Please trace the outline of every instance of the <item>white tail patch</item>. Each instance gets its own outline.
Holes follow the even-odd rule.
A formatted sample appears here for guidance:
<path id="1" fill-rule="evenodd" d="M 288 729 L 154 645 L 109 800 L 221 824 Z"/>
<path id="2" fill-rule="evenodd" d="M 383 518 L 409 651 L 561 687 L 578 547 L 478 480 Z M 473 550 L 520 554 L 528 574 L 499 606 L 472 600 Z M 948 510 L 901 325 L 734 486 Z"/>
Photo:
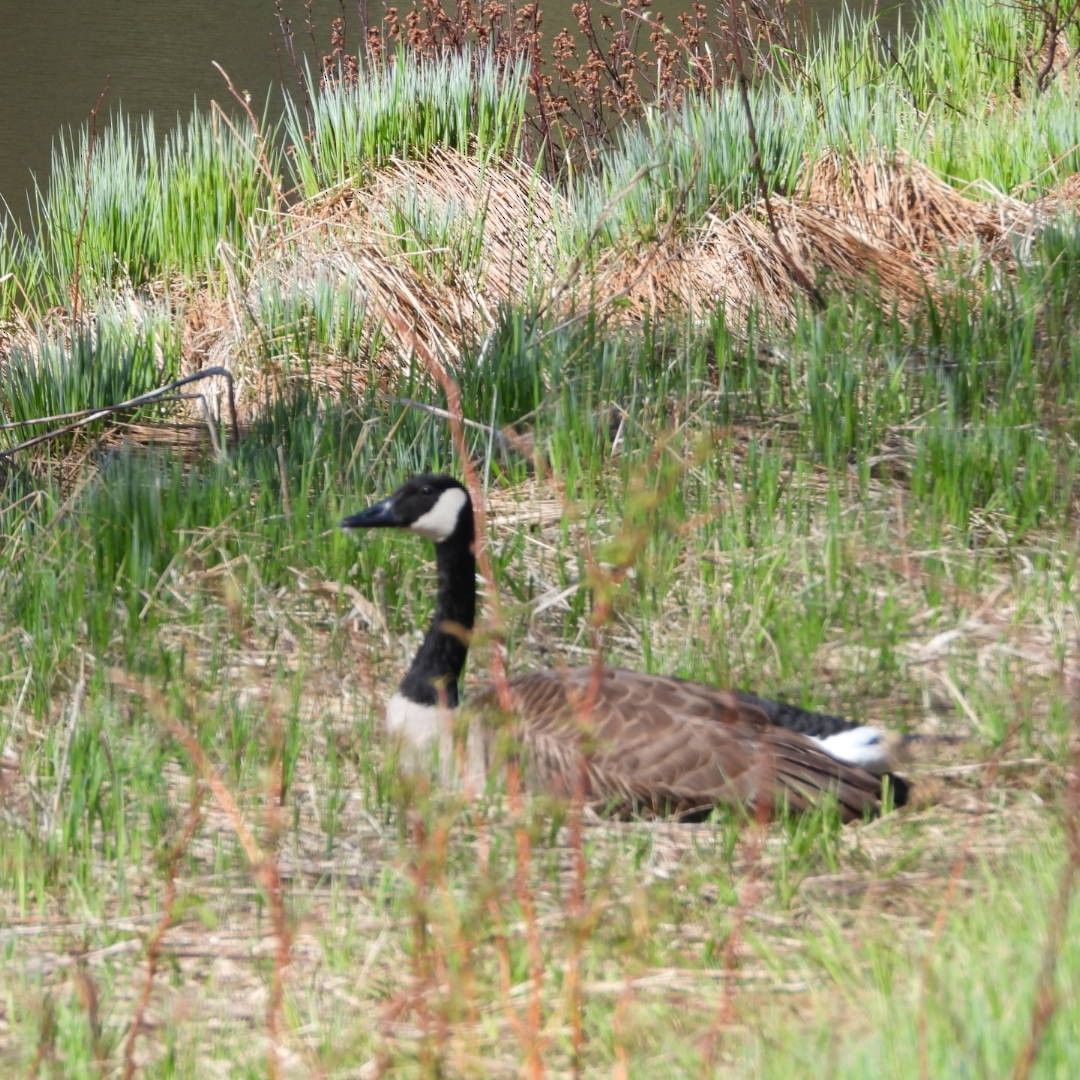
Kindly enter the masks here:
<path id="1" fill-rule="evenodd" d="M 436 543 L 442 542 L 451 536 L 457 527 L 462 509 L 468 501 L 467 493 L 461 488 L 454 487 L 444 490 L 432 508 L 408 526 L 411 531 Z"/>
<path id="2" fill-rule="evenodd" d="M 834 758 L 876 774 L 887 772 L 894 767 L 891 742 L 884 731 L 868 726 L 860 726 L 825 737 L 811 737 L 818 745 Z"/>

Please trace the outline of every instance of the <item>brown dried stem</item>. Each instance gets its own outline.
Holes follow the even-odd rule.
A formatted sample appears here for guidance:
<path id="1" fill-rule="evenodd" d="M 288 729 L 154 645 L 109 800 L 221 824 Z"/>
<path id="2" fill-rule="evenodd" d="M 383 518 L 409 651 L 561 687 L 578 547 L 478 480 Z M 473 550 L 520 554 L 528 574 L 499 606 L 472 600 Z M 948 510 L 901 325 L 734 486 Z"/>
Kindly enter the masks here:
<path id="1" fill-rule="evenodd" d="M 161 917 L 147 940 L 146 947 L 147 968 L 125 1040 L 122 1080 L 132 1080 L 136 1071 L 135 1051 L 138 1038 L 142 1030 L 162 952 L 162 946 L 165 936 L 174 924 L 174 911 L 177 895 L 177 879 L 181 860 L 186 853 L 202 819 L 201 809 L 202 789 L 196 784 L 193 789 L 184 830 L 170 850 L 165 861 L 165 885 Z"/>
<path id="2" fill-rule="evenodd" d="M 224 67 L 216 61 L 212 61 L 212 66 L 216 68 L 224 80 L 230 93 L 244 111 L 255 136 L 257 145 L 256 159 L 260 169 L 269 183 L 279 205 L 284 203 L 284 197 L 279 180 L 270 165 L 266 149 L 266 140 L 261 126 L 250 104 L 250 97 L 237 90 Z M 239 138 L 230 118 L 224 111 L 217 107 L 217 112 L 223 122 Z"/>
<path id="3" fill-rule="evenodd" d="M 541 1050 L 542 992 L 545 971 L 534 899 L 529 888 L 529 870 L 531 863 L 531 841 L 522 820 L 524 811 L 523 789 L 519 762 L 511 756 L 507 768 L 507 788 L 511 811 L 518 823 L 515 827 L 516 863 L 515 868 L 515 893 L 524 918 L 530 963 L 530 989 L 523 1042 L 527 1073 L 536 1080 L 544 1074 Z M 417 341 L 417 351 L 432 377 L 440 384 L 446 398 L 451 433 L 459 463 L 472 499 L 476 518 L 476 558 L 483 579 L 491 584 L 495 580 L 486 546 L 487 526 L 486 506 L 480 481 L 468 451 L 460 389 L 444 362 L 433 351 Z M 509 713 L 512 707 L 504 655 L 498 640 L 493 640 L 491 651 L 492 676 L 500 707 Z M 492 621 L 496 627 L 502 626 L 497 591 L 491 588 Z"/>
<path id="4" fill-rule="evenodd" d="M 292 941 L 276 855 L 268 855 L 254 869 L 254 876 L 266 893 L 275 941 L 275 950 L 267 1012 L 267 1074 L 274 1080 L 281 1076 L 280 1056 L 284 1024 L 283 1020 L 285 975 L 291 959 Z M 270 741 L 272 749 L 265 799 L 265 828 L 267 845 L 275 852 L 283 829 L 282 808 L 285 796 L 283 760 L 284 738 L 280 716 L 275 710 L 270 717 Z"/>
<path id="5" fill-rule="evenodd" d="M 81 279 L 81 257 L 91 193 L 91 170 L 94 150 L 97 139 L 97 118 L 110 88 L 110 77 L 107 75 L 104 87 L 90 112 L 84 175 L 84 187 L 79 226 L 74 245 L 74 259 L 70 292 L 71 298 L 71 316 L 73 321 L 77 322 L 81 313 L 80 283 Z"/>
<path id="6" fill-rule="evenodd" d="M 146 680 L 138 680 L 114 668 L 109 674 L 113 683 L 140 695 L 159 723 L 186 751 L 203 783 L 210 789 L 215 801 L 226 817 L 249 862 L 253 878 L 267 896 L 276 943 L 275 958 L 267 1017 L 269 1039 L 268 1054 L 268 1074 L 274 1080 L 281 1076 L 279 1057 L 281 1040 L 284 985 L 284 973 L 290 961 L 291 941 L 282 885 L 276 859 L 262 849 L 248 825 L 233 794 L 211 763 L 190 727 L 179 717 L 160 691 Z M 273 844 L 280 830 L 280 820 L 274 808 L 277 801 L 271 796 L 267 801 L 268 840 Z M 282 791 L 281 755 L 279 750 L 271 767 L 270 786 L 272 792 Z"/>
<path id="7" fill-rule="evenodd" d="M 1080 696 L 1075 687 L 1073 695 L 1073 727 L 1065 789 L 1062 801 L 1063 821 L 1066 839 L 1066 861 L 1061 873 L 1057 890 L 1048 907 L 1046 939 L 1036 984 L 1028 1036 L 1015 1061 L 1010 1074 L 1011 1080 L 1027 1080 L 1031 1075 L 1048 1028 L 1061 1003 L 1055 987 L 1058 965 L 1069 920 L 1070 908 L 1080 874 Z"/>
<path id="8" fill-rule="evenodd" d="M 967 829 L 964 841 L 957 848 L 957 855 L 951 866 L 946 890 L 934 921 L 922 959 L 917 1019 L 919 1076 L 924 1080 L 931 1078 L 929 1062 L 929 1024 L 927 987 L 931 980 L 931 964 L 950 915 L 955 909 L 955 902 L 968 861 L 974 835 L 983 827 L 983 819 L 976 813 Z M 995 781 L 1001 764 L 1021 728 L 1023 720 L 1019 719 L 1010 726 L 1000 744 L 984 766 L 983 787 L 988 788 Z"/>

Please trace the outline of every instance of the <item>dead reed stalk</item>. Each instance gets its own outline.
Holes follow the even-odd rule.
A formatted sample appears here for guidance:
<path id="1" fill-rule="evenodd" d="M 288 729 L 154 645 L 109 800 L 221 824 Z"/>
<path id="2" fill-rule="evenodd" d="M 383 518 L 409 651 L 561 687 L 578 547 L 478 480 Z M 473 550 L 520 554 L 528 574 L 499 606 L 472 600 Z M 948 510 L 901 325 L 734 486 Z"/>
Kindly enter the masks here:
<path id="1" fill-rule="evenodd" d="M 268 1040 L 267 1051 L 267 1071 L 272 1080 L 280 1080 L 282 1047 L 285 1026 L 284 1013 L 285 974 L 291 961 L 292 939 L 276 853 L 283 829 L 282 809 L 285 796 L 283 760 L 284 736 L 280 714 L 275 710 L 271 710 L 269 739 L 271 752 L 264 803 L 265 840 L 270 852 L 252 871 L 267 896 L 275 944 L 275 948 L 266 1018 Z"/>
<path id="2" fill-rule="evenodd" d="M 1011 1080 L 1027 1080 L 1031 1076 L 1047 1031 L 1060 1006 L 1060 998 L 1055 986 L 1060 956 L 1068 926 L 1070 910 L 1080 873 L 1080 684 L 1070 680 L 1073 703 L 1073 726 L 1065 786 L 1062 798 L 1062 815 L 1066 841 L 1066 859 L 1059 878 L 1057 890 L 1048 904 L 1046 914 L 1046 939 L 1036 982 L 1028 1035 L 1015 1060 L 1010 1075 Z"/>
<path id="3" fill-rule="evenodd" d="M 950 916 L 955 910 L 965 870 L 968 866 L 974 838 L 983 826 L 983 817 L 979 814 L 974 814 L 965 832 L 963 842 L 957 846 L 957 854 L 951 865 L 946 888 L 932 926 L 923 954 L 920 970 L 916 1023 L 918 1036 L 917 1054 L 920 1080 L 931 1080 L 929 1059 L 929 987 L 932 981 L 931 966 Z M 1023 725 L 1023 718 L 1018 718 L 1009 727 L 999 745 L 983 766 L 982 787 L 987 789 L 993 784 L 1009 749 L 1014 743 Z"/>
<path id="4" fill-rule="evenodd" d="M 525 1023 L 521 1034 L 528 1075 L 537 1080 L 544 1075 L 542 1047 L 542 995 L 545 978 L 545 969 L 535 903 L 528 883 L 531 864 L 531 840 L 524 822 L 524 795 L 519 761 L 512 755 L 507 762 L 507 792 L 511 812 L 515 820 L 515 894 L 524 919 L 530 966 L 530 993 L 526 1008 Z M 487 521 L 484 493 L 465 439 L 464 411 L 459 387 L 440 356 L 417 340 L 417 351 L 427 370 L 444 392 L 453 442 L 460 466 L 473 503 L 476 520 L 476 557 L 482 578 L 491 585 L 489 592 L 493 623 L 497 627 L 502 625 L 498 598 L 493 571 L 486 547 Z M 490 651 L 492 675 L 500 707 L 509 713 L 512 707 L 504 653 L 496 637 Z"/>
<path id="5" fill-rule="evenodd" d="M 181 834 L 171 848 L 164 863 L 165 885 L 161 908 L 161 917 L 146 942 L 146 971 L 125 1040 L 122 1079 L 132 1080 L 137 1070 L 135 1051 L 138 1039 L 143 1027 L 161 957 L 164 938 L 175 922 L 174 910 L 177 897 L 177 880 L 181 860 L 188 850 L 202 819 L 202 788 L 194 783 L 185 826 Z"/>
<path id="6" fill-rule="evenodd" d="M 246 855 L 253 879 L 267 897 L 275 941 L 275 953 L 267 1013 L 268 1048 L 267 1069 L 271 1080 L 279 1080 L 281 1073 L 280 1057 L 283 1032 L 284 978 L 291 959 L 292 942 L 284 898 L 284 893 L 276 857 L 261 847 L 247 823 L 235 797 L 212 764 L 191 729 L 169 704 L 163 693 L 148 681 L 137 679 L 118 669 L 110 669 L 109 676 L 112 683 L 140 696 L 163 730 L 167 731 L 186 751 L 200 779 L 210 791 Z M 281 827 L 279 807 L 282 790 L 280 720 L 275 735 L 277 749 L 271 763 L 267 804 L 268 840 L 273 850 Z"/>
<path id="7" fill-rule="evenodd" d="M 83 245 L 92 190 L 91 175 L 93 156 L 98 134 L 97 120 L 106 97 L 110 89 L 110 78 L 107 76 L 102 90 L 89 115 L 85 164 L 83 197 L 78 230 L 74 242 L 74 257 L 70 287 L 71 317 L 73 323 L 78 323 L 81 313 L 81 297 L 80 288 Z"/>

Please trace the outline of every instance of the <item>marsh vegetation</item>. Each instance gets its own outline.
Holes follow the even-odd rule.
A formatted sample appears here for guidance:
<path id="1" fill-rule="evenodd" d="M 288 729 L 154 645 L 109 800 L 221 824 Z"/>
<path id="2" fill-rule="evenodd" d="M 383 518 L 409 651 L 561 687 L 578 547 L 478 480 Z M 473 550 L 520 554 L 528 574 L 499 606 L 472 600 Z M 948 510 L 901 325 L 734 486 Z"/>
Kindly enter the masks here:
<path id="1" fill-rule="evenodd" d="M 851 17 L 796 53 L 770 24 L 727 22 L 745 78 L 720 64 L 698 13 L 652 42 L 657 81 L 620 96 L 571 77 L 593 61 L 566 53 L 545 98 L 538 38 L 515 53 L 511 31 L 444 49 L 435 7 L 420 7 L 432 38 L 390 27 L 365 62 L 351 63 L 340 38 L 332 66 L 293 92 L 281 126 L 199 112 L 161 144 L 146 120 L 62 135 L 31 226 L 0 222 L 0 642 L 0 1071 L 23 1076 L 731 1075 L 1080 1076 L 1080 911 L 1071 894 L 1080 858 L 1077 512 L 1080 507 L 1080 22 L 1074 5 L 938 0 L 902 39 Z M 344 537 L 334 523 L 411 473 L 463 472 L 486 497 L 486 602 L 470 675 L 593 658 L 727 684 L 912 733 L 913 806 L 846 828 L 829 811 L 761 826 L 729 813 L 701 825 L 603 821 L 527 800 L 463 804 L 401 784 L 379 738 L 380 711 L 429 614 L 428 552 L 418 543 Z"/>

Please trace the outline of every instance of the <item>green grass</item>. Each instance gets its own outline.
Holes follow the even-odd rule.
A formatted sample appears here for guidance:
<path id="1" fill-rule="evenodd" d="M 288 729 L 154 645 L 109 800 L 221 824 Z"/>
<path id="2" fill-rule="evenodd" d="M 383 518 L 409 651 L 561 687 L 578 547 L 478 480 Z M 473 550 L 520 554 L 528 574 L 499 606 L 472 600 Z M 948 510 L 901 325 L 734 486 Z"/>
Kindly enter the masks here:
<path id="1" fill-rule="evenodd" d="M 26 243 L 14 270 L 24 305 L 32 309 L 70 303 L 75 282 L 83 298 L 94 302 L 118 285 L 140 286 L 170 274 L 199 279 L 220 272 L 223 252 L 243 252 L 254 230 L 264 228 L 257 211 L 269 205 L 272 188 L 259 157 L 261 146 L 253 133 L 223 120 L 220 114 L 193 111 L 186 123 L 179 124 L 159 146 L 152 117 L 137 123 L 120 115 L 106 125 L 91 139 L 86 129 L 60 136 L 55 143 L 49 181 L 36 189 L 31 242 Z"/>
<path id="2" fill-rule="evenodd" d="M 650 110 L 641 125 L 621 132 L 613 148 L 603 153 L 598 174 L 583 176 L 573 193 L 572 234 L 576 246 L 592 235 L 610 244 L 618 240 L 629 244 L 652 241 L 676 224 L 698 221 L 705 211 L 714 209 L 723 216 L 755 199 L 760 181 L 753 167 L 754 154 L 747 117 L 738 93 L 730 88 L 704 100 L 692 99 L 673 116 L 666 110 Z M 794 95 L 779 94 L 767 88 L 748 92 L 760 157 L 760 165 L 768 191 L 790 194 L 810 146 L 792 132 L 806 132 L 814 115 L 804 100 Z"/>
<path id="3" fill-rule="evenodd" d="M 105 301 L 99 309 L 95 325 L 77 326 L 66 338 L 42 334 L 33 344 L 13 346 L 7 357 L 6 385 L 0 398 L 8 422 L 27 421 L 109 406 L 148 393 L 178 376 L 180 343 L 174 316 L 167 307 L 132 311 L 122 304 Z M 48 428 L 24 427 L 22 435 L 28 437 Z"/>
<path id="4" fill-rule="evenodd" d="M 298 189 L 307 198 L 333 187 L 362 179 L 369 170 L 395 158 L 424 157 L 433 147 L 448 147 L 465 153 L 504 156 L 518 150 L 525 113 L 527 67 L 522 61 L 500 73 L 490 57 L 466 49 L 437 63 L 416 59 L 403 49 L 388 68 L 361 72 L 356 83 L 319 87 L 311 74 L 302 101 L 285 96 L 286 126 L 293 148 L 292 165 Z"/>
<path id="5" fill-rule="evenodd" d="M 445 423 L 386 399 L 426 393 L 408 373 L 394 386 L 333 401 L 298 389 L 264 412 L 230 461 L 187 464 L 145 451 L 117 451 L 73 498 L 40 479 L 37 499 L 6 511 L 1 565 L 9 646 L 0 665 L 4 741 L 27 782 L 3 820 L 5 917 L 103 923 L 101 931 L 56 931 L 48 949 L 104 950 L 131 940 L 122 918 L 156 910 L 162 885 L 154 857 L 178 834 L 193 766 L 146 704 L 105 677 L 114 666 L 161 687 L 258 826 L 270 763 L 281 758 L 288 781 L 280 857 L 309 868 L 288 885 L 290 911 L 311 919 L 328 966 L 316 982 L 292 984 L 288 1022 L 320 1033 L 313 1055 L 331 1075 L 382 1049 L 404 1070 L 470 1053 L 492 1062 L 512 1035 L 502 1006 L 484 1023 L 468 1020 L 481 1001 L 501 1002 L 501 970 L 527 995 L 532 956 L 522 935 L 513 837 L 497 809 L 484 825 L 493 853 L 478 864 L 474 814 L 417 803 L 431 838 L 449 826 L 447 845 L 420 846 L 396 813 L 402 797 L 379 752 L 369 670 L 384 694 L 427 611 L 428 554 L 421 543 L 378 536 L 358 547 L 333 529 L 335 520 L 420 468 L 455 468 Z M 1075 237 L 1059 231 L 1036 250 L 1014 290 L 999 290 L 978 312 L 943 312 L 903 331 L 873 315 L 806 314 L 783 346 L 782 367 L 728 337 L 723 323 L 614 332 L 585 324 L 552 328 L 523 312 L 510 313 L 481 365 L 465 364 L 462 384 L 474 416 L 499 423 L 528 418 L 572 509 L 562 524 L 497 534 L 494 554 L 515 667 L 589 645 L 594 562 L 632 560 L 633 578 L 616 587 L 607 650 L 614 660 L 742 685 L 869 719 L 889 700 L 892 727 L 923 725 L 921 647 L 975 617 L 991 592 L 1011 612 L 1002 630 L 1047 658 L 1033 670 L 964 633 L 941 664 L 979 718 L 968 754 L 978 757 L 1008 736 L 1022 753 L 1062 760 L 1070 716 L 1037 704 L 1053 691 L 1053 664 L 1071 653 L 1076 552 L 1070 531 L 1077 423 L 1075 375 L 1059 363 L 1076 331 L 1070 276 Z M 934 921 L 955 843 L 928 840 L 898 819 L 867 850 L 828 820 L 792 823 L 753 867 L 734 821 L 674 835 L 635 826 L 589 833 L 587 933 L 573 930 L 560 838 L 542 813 L 530 827 L 535 852 L 524 873 L 543 917 L 543 1013 L 554 1025 L 569 991 L 560 974 L 580 949 L 587 1068 L 603 1069 L 622 1054 L 638 1069 L 690 1076 L 703 1066 L 698 1037 L 716 1016 L 715 982 L 745 889 L 762 875 L 766 921 L 749 929 L 733 1007 L 747 1010 L 733 1072 L 805 1067 L 835 1023 L 853 1026 L 834 1062 L 841 1076 L 875 1065 L 889 1075 L 907 1075 L 920 993 L 930 995 L 928 1045 L 933 1071 L 948 1071 L 975 1044 L 994 1071 L 1018 1051 L 1031 1007 L 974 992 L 1005 965 L 1028 974 L 1039 956 L 1034 928 L 985 954 L 979 936 L 1020 905 L 1043 911 L 1060 863 L 1061 842 L 1048 840 L 1037 877 L 1019 864 L 1031 856 L 986 854 L 999 889 L 987 900 L 976 874 L 930 955 L 933 984 L 920 992 L 919 929 Z M 105 1026 L 97 1049 L 86 1008 L 33 967 L 31 942 L 7 937 L 8 1063 L 24 1072 L 40 1039 L 63 1075 L 90 1074 L 95 1053 L 117 1060 L 140 971 L 137 948 L 92 971 Z M 243 856 L 227 827 L 203 828 L 181 871 L 180 939 L 228 928 L 245 954 L 255 926 Z M 902 920 L 910 960 L 888 960 L 894 925 L 865 910 L 856 921 L 804 893 L 818 878 L 887 883 L 903 867 L 938 883 Z M 407 971 L 452 1035 L 391 1036 L 377 1020 Z M 174 1020 L 151 1039 L 160 1076 L 192 1075 L 209 1060 L 187 1021 Z M 341 323 L 306 317 L 267 336 L 266 359 L 340 345 Z M 102 378 L 145 362 L 145 338 L 104 335 L 86 368 Z M 204 999 L 227 998 L 268 978 L 264 967 L 244 962 L 206 977 Z M 339 583 L 373 600 L 389 624 L 389 637 L 343 622 L 350 602 L 332 596 Z M 810 1020 L 794 1020 L 769 993 L 770 980 L 812 987 Z M 224 1025 L 219 1051 L 259 1058 L 242 1026 Z M 1047 1067 L 1069 1073 L 1069 1043 L 1052 1028 Z M 524 481 L 524 463 L 485 464 L 502 486 Z M 573 1040 L 559 1032 L 544 1043 L 549 1061 L 570 1061 Z M 1017 793 L 985 814 L 1006 837 Z M 884 474 L 872 462 L 899 432 L 908 438 Z M 670 991 L 613 990 L 636 978 L 669 981 Z M 161 979 L 183 997 L 190 970 L 182 963 Z M 491 898 L 516 933 L 504 941 L 492 921 Z M 1034 709 L 1018 733 L 1011 729 L 1018 699 Z M 940 722 L 960 733 L 969 721 L 946 708 Z M 41 1035 L 44 999 L 52 999 L 56 1025 Z M 566 600 L 531 616 L 541 599 L 565 589 Z M 871 1001 L 860 1021 L 844 1002 Z M 368 978 L 350 992 L 351 974 L 367 965 Z M 794 951 L 799 978 L 780 975 Z M 430 858 L 422 886 L 410 866 Z"/>
<path id="6" fill-rule="evenodd" d="M 309 376 L 312 362 L 330 355 L 348 364 L 377 351 L 380 339 L 379 328 L 368 319 L 365 300 L 358 283 L 331 271 L 317 271 L 307 280 L 281 280 L 273 276 L 258 284 L 258 292 L 250 310 L 252 329 L 256 336 L 260 366 L 279 371 L 283 378 Z"/>
<path id="7" fill-rule="evenodd" d="M 1033 30 L 1019 9 L 972 0 L 945 0 L 928 8 L 911 33 L 899 36 L 851 16 L 838 20 L 798 63 L 776 56 L 774 78 L 748 88 L 749 119 L 739 92 L 730 87 L 671 111 L 649 108 L 640 124 L 618 128 L 592 168 L 580 169 L 569 187 L 570 205 L 557 226 L 560 252 L 568 259 L 591 258 L 607 246 L 628 246 L 694 230 L 705 211 L 728 212 L 757 199 L 762 181 L 773 194 L 791 193 L 805 164 L 831 148 L 862 156 L 903 150 L 952 183 L 976 182 L 978 190 L 1043 192 L 1080 167 L 1080 116 L 1074 85 L 1062 78 L 1036 93 L 1031 74 L 1019 68 Z M 283 162 L 304 198 L 363 178 L 392 159 L 423 157 L 438 146 L 493 159 L 515 155 L 522 146 L 528 69 L 522 63 L 499 72 L 490 57 L 467 50 L 436 64 L 402 53 L 385 70 L 362 71 L 355 85 L 320 86 L 313 75 L 301 96 L 286 95 L 284 125 L 256 132 L 196 110 L 159 145 L 152 120 L 136 123 L 119 115 L 90 139 L 85 130 L 58 137 L 49 182 L 35 190 L 33 227 L 27 235 L 4 214 L 0 219 L 0 318 L 72 303 L 73 289 L 92 303 L 115 284 L 143 285 L 160 277 L 212 278 L 259 243 L 279 213 Z M 421 245 L 476 251 L 483 246 L 483 222 L 444 220 L 403 202 L 395 228 Z M 760 153 L 760 175 L 754 161 L 751 121 Z"/>
<path id="8" fill-rule="evenodd" d="M 599 168 L 578 178 L 560 240 L 576 253 L 586 241 L 629 246 L 695 228 L 705 210 L 725 214 L 759 198 L 761 185 L 775 195 L 791 194 L 805 165 L 830 149 L 863 157 L 904 151 L 957 186 L 975 182 L 977 190 L 1042 192 L 1080 169 L 1080 119 L 1075 82 L 1058 78 L 1046 92 L 1036 92 L 1033 76 L 1020 66 L 1033 30 L 1020 8 L 971 0 L 945 0 L 925 6 L 912 33 L 897 36 L 886 15 L 883 27 L 851 13 L 836 20 L 803 58 L 774 57 L 774 79 L 749 88 L 745 104 L 737 87 L 727 85 L 710 97 L 689 100 L 678 110 L 649 110 L 641 124 L 620 129 L 599 158 Z M 1076 48 L 1077 27 L 1073 24 L 1064 37 Z M 750 125 L 760 152 L 755 165 Z"/>
<path id="9" fill-rule="evenodd" d="M 747 1075 L 778 1076 L 819 1067 L 826 1060 L 831 1075 L 856 1078 L 873 1072 L 894 1077 L 929 1075 L 1006 1075 L 1028 1036 L 1024 1021 L 1033 1014 L 1035 989 L 1048 935 L 1046 899 L 1055 893 L 1063 870 L 1060 835 L 1040 839 L 1008 860 L 1013 881 L 1005 882 L 995 868 L 983 865 L 971 878 L 971 897 L 935 940 L 897 942 L 866 936 L 856 954 L 833 912 L 820 910 L 820 936 L 802 958 L 810 983 L 823 978 L 844 981 L 840 993 L 853 1006 L 849 1015 L 834 1012 L 827 1003 L 820 1014 L 820 1027 L 794 1042 L 761 1029 Z M 1036 1065 L 1035 1076 L 1070 1076 L 1080 1064 L 1065 1003 L 1076 1004 L 1076 934 L 1080 913 L 1075 904 L 1063 930 L 1053 989 L 1063 1007 L 1049 1025 Z M 825 995 L 811 990 L 811 998 L 822 1004 Z M 993 976 L 995 972 L 1009 972 L 1008 980 Z M 1015 927 L 1015 932 L 1001 933 L 1003 926 Z M 849 981 L 853 970 L 860 972 L 855 982 Z"/>
<path id="10" fill-rule="evenodd" d="M 350 1076 L 374 1061 L 401 1075 L 499 1075 L 538 1053 L 549 1072 L 654 1076 L 745 1075 L 1004 1075 L 1028 1038 L 1048 918 L 1066 858 L 1062 777 L 1075 722 L 1067 675 L 1076 664 L 1080 229 L 1066 217 L 1017 247 L 1016 269 L 926 302 L 905 322 L 870 296 L 832 296 L 784 330 L 707 314 L 696 322 L 565 318 L 518 296 L 497 310 L 485 341 L 466 342 L 455 369 L 469 420 L 531 431 L 535 458 L 503 453 L 489 431 L 467 429 L 468 451 L 494 495 L 490 548 L 504 641 L 514 669 L 588 660 L 599 634 L 611 661 L 755 690 L 912 732 L 962 740 L 916 744 L 916 807 L 873 824 L 842 828 L 828 809 L 756 832 L 732 812 L 699 826 L 609 822 L 584 828 L 581 878 L 566 807 L 460 803 L 401 783 L 380 739 L 379 712 L 430 613 L 430 552 L 420 540 L 376 534 L 357 545 L 334 524 L 417 470 L 460 468 L 447 422 L 405 402 L 445 405 L 422 364 L 375 367 L 380 345 L 401 332 L 369 307 L 363 278 L 322 263 L 283 274 L 234 262 L 228 300 L 245 377 L 259 378 L 239 445 L 221 458 L 103 438 L 106 424 L 0 462 L 0 764 L 0 1072 L 71 1078 L 120 1071 L 174 849 L 182 836 L 204 755 L 280 874 L 292 944 L 279 1037 L 296 1075 Z M 82 204 L 78 140 L 69 140 L 32 236 L 0 228 L 0 304 L 35 331 L 3 349 L 3 423 L 112 403 L 164 384 L 184 370 L 184 288 L 154 302 L 137 289 L 165 274 L 218 287 L 214 234 L 244 258 L 273 199 L 251 143 L 202 118 L 159 150 L 149 129 L 120 125 L 98 143 L 79 273 L 84 296 L 116 292 L 74 327 L 34 319 L 45 303 L 65 303 L 74 268 L 70 215 Z M 265 1075 L 268 996 L 274 980 L 274 891 L 249 863 L 230 812 L 204 785 L 202 820 L 174 862 L 178 890 L 136 1056 L 142 1076 Z M 664 220 L 751 195 L 737 107 L 711 100 L 623 135 L 579 193 L 579 239 L 595 229 L 602 205 L 661 150 L 659 166 L 624 195 L 599 240 L 650 239 Z M 412 128 L 390 79 L 368 132 L 354 130 L 363 95 L 331 101 L 296 175 L 311 193 L 435 145 L 510 153 L 520 137 L 520 85 L 480 81 L 479 106 L 463 64 L 411 73 L 431 107 Z M 934 53 L 930 17 L 904 56 L 911 100 L 942 110 L 918 138 L 949 130 L 965 169 L 1045 183 L 1050 141 L 1017 140 L 1020 165 L 993 164 L 1004 137 L 973 103 L 991 101 L 1007 77 L 1010 11 L 958 5 L 940 33 L 977 32 L 975 59 L 946 39 Z M 891 61 L 866 38 L 810 60 L 821 105 L 844 77 L 847 116 L 824 120 L 830 138 L 909 138 L 913 114 L 887 116 L 877 81 Z M 476 267 L 489 224 L 403 197 L 393 232 L 420 273 L 449 287 L 459 267 Z M 1075 902 L 1054 975 L 1059 998 L 1032 1075 L 1077 1073 L 1070 1021 L 1078 1009 Z M 794 97 L 763 136 L 775 189 L 786 190 L 809 142 L 821 138 Z M 1071 123 L 1056 90 L 1028 106 L 1067 134 Z M 473 681 L 486 676 L 491 647 L 481 643 L 469 662 Z M 463 134 L 490 107 L 483 148 Z M 137 419 L 168 421 L 176 407 L 157 403 Z M 1001 771 L 967 770 L 1000 755 Z"/>

